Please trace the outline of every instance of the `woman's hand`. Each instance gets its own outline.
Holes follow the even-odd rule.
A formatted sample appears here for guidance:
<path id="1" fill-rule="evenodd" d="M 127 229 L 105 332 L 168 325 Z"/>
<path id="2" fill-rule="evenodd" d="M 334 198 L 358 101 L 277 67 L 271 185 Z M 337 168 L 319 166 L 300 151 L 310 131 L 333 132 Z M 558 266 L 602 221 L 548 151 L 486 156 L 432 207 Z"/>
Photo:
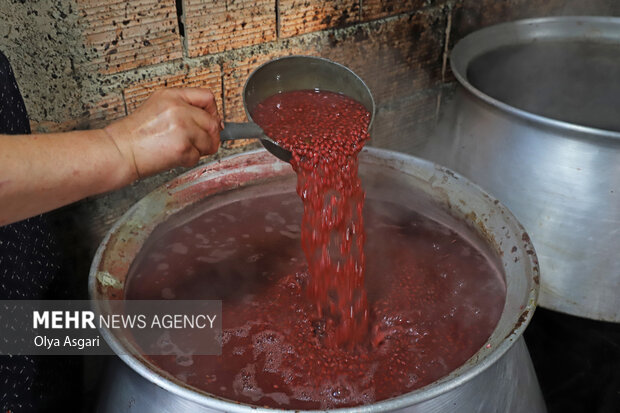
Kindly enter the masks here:
<path id="1" fill-rule="evenodd" d="M 122 155 L 135 171 L 135 178 L 145 177 L 178 166 L 194 166 L 201 156 L 217 153 L 220 142 L 219 134 L 223 125 L 218 113 L 214 96 L 209 90 L 196 88 L 186 88 L 184 89 L 165 89 L 154 92 L 145 103 L 129 116 L 107 126 L 104 130 L 114 142 Z"/>
<path id="2" fill-rule="evenodd" d="M 168 89 L 155 92 L 147 101 L 132 114 L 102 129 L 48 134 L 18 135 L 0 135 L 0 226 L 13 222 L 74 202 L 83 198 L 122 187 L 137 179 L 178 166 L 192 166 L 198 162 L 200 156 L 214 153 L 218 150 L 222 125 L 212 93 L 207 90 L 194 88 L 190 89 Z"/>

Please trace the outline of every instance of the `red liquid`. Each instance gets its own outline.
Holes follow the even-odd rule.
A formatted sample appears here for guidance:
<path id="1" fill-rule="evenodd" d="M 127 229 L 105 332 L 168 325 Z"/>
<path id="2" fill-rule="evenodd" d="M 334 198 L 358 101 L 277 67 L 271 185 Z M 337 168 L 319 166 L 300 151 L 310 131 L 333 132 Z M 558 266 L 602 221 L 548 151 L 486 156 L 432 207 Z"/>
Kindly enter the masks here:
<path id="1" fill-rule="evenodd" d="M 325 319 L 318 318 L 315 301 L 308 297 L 309 275 L 300 242 L 302 203 L 294 193 L 238 201 L 206 213 L 153 239 L 139 256 L 132 268 L 127 289 L 128 299 L 219 299 L 223 301 L 224 342 L 221 356 L 150 356 L 154 363 L 189 385 L 222 397 L 257 405 L 294 409 L 328 408 L 365 404 L 403 394 L 435 381 L 461 365 L 483 345 L 499 320 L 505 298 L 505 287 L 501 274 L 475 246 L 445 226 L 400 205 L 368 199 L 365 206 L 366 256 L 365 288 L 368 294 L 370 335 L 369 344 L 351 350 L 323 345 Z"/>
<path id="2" fill-rule="evenodd" d="M 400 395 L 437 380 L 465 362 L 481 347 L 499 320 L 505 297 L 505 287 L 498 272 L 474 246 L 446 227 L 405 208 L 385 202 L 370 201 L 362 214 L 364 195 L 357 172 L 357 155 L 367 137 L 369 114 L 362 105 L 341 95 L 327 92 L 301 91 L 272 96 L 256 108 L 252 117 L 269 135 L 294 154 L 292 164 L 298 175 L 297 191 L 304 205 L 291 194 L 263 197 L 234 203 L 209 212 L 181 227 L 167 232 L 143 252 L 133 268 L 127 295 L 131 299 L 219 299 L 223 301 L 223 356 L 151 356 L 154 363 L 194 387 L 238 401 L 267 406 L 294 409 L 327 408 L 360 405 Z"/>
<path id="3" fill-rule="evenodd" d="M 255 122 L 261 126 L 267 135 L 293 154 L 292 165 L 298 176 L 297 191 L 304 204 L 301 232 L 302 245 L 308 265 L 310 277 L 307 292 L 316 305 L 317 317 L 325 320 L 323 340 L 325 345 L 344 346 L 350 349 L 367 338 L 369 313 L 364 282 L 365 257 L 363 248 L 365 238 L 362 214 L 364 194 L 358 175 L 357 155 L 368 138 L 369 113 L 363 105 L 344 95 L 331 92 L 306 90 L 276 94 L 257 105 L 252 115 Z"/>

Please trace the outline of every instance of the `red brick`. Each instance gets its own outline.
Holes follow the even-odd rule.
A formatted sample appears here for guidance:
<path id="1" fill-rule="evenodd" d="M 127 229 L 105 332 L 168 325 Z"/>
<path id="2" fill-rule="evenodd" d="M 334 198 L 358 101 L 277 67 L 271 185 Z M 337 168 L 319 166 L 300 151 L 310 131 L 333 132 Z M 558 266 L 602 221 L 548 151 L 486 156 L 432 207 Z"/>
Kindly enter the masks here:
<path id="1" fill-rule="evenodd" d="M 126 115 L 124 102 L 120 92 L 113 94 L 109 94 L 105 96 L 93 103 L 87 103 L 85 106 L 86 112 L 81 116 L 72 118 L 61 122 L 47 121 L 31 121 L 31 128 L 33 132 L 62 132 L 79 129 L 91 129 L 104 127 L 109 123 Z"/>
<path id="2" fill-rule="evenodd" d="M 77 0 L 79 11 L 79 20 L 83 29 L 86 46 L 91 49 L 94 56 L 89 63 L 103 73 L 115 73 L 143 66 L 164 62 L 182 57 L 182 48 L 178 31 L 175 0 Z"/>
<path id="3" fill-rule="evenodd" d="M 221 71 L 219 65 L 211 65 L 213 66 L 196 68 L 191 69 L 187 68 L 175 74 L 158 76 L 135 84 L 123 91 L 128 112 L 131 113 L 142 103 L 156 90 L 168 87 L 198 87 L 210 89 L 215 96 L 219 111 L 222 113 L 222 102 Z"/>
<path id="4" fill-rule="evenodd" d="M 285 38 L 297 35 L 321 30 L 334 27 L 340 27 L 360 21 L 359 0 L 279 0 L 279 6 L 280 36 Z"/>
<path id="5" fill-rule="evenodd" d="M 126 116 L 125 105 L 122 97 L 120 93 L 112 95 L 107 95 L 95 103 L 87 106 L 89 114 L 90 126 L 95 128 L 107 125 L 109 122 L 120 118 Z"/>
<path id="6" fill-rule="evenodd" d="M 225 51 L 276 40 L 276 27 L 275 0 L 183 0 L 185 20 L 185 34 L 188 51 L 188 55 L 193 57 Z"/>
<path id="7" fill-rule="evenodd" d="M 424 6 L 426 0 L 364 0 L 362 3 L 361 17 L 362 21 L 372 20 L 387 17 L 406 12 L 412 12 Z"/>
<path id="8" fill-rule="evenodd" d="M 72 119 L 64 122 L 42 121 L 38 121 L 30 120 L 30 126 L 32 133 L 45 133 L 64 132 L 73 130 L 77 129 L 77 125 L 79 124 L 79 120 Z"/>

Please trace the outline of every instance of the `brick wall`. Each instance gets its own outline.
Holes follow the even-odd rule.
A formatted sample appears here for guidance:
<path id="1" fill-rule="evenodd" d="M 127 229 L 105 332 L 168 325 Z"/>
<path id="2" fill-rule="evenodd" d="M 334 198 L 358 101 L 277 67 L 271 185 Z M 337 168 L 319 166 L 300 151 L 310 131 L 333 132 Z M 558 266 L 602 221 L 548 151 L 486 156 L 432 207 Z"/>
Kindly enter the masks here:
<path id="1" fill-rule="evenodd" d="M 99 127 L 132 111 L 157 88 L 181 85 L 210 88 L 216 94 L 224 119 L 237 121 L 245 119 L 240 93 L 248 74 L 261 63 L 278 56 L 300 54 L 323 56 L 352 67 L 369 85 L 377 101 L 377 117 L 372 144 L 390 147 L 395 140 L 415 150 L 424 140 L 437 112 L 444 89 L 452 83 L 446 56 L 454 41 L 479 27 L 516 18 L 575 12 L 583 14 L 618 13 L 620 7 L 612 0 L 376 0 L 52 0 L 31 3 L 18 0 L 7 0 L 0 8 L 0 14 L 8 23 L 4 36 L 0 27 L 0 46 L 13 60 L 35 130 L 46 131 Z"/>
<path id="2" fill-rule="evenodd" d="M 347 65 L 359 74 L 370 86 L 378 104 L 377 123 L 386 127 L 376 129 L 376 142 L 384 143 L 397 132 L 411 131 L 411 125 L 423 124 L 434 117 L 433 95 L 441 82 L 446 25 L 453 6 L 448 1 L 338 0 L 131 0 L 77 0 L 69 10 L 58 2 L 57 26 L 67 25 L 74 34 L 69 40 L 75 47 L 62 53 L 71 61 L 71 71 L 49 82 L 64 86 L 68 77 L 78 80 L 79 96 L 62 93 L 45 94 L 40 81 L 31 83 L 28 71 L 23 68 L 19 71 L 20 84 L 27 89 L 26 98 L 34 130 L 53 131 L 99 127 L 132 111 L 157 88 L 176 86 L 208 87 L 216 94 L 220 110 L 226 120 L 240 121 L 245 119 L 241 96 L 242 87 L 249 73 L 259 65 L 275 57 L 296 54 L 323 56 Z M 15 50 L 15 60 L 28 60 L 33 57 Z M 52 36 L 64 41 L 59 30 L 52 30 Z M 400 100 L 414 110 L 409 111 L 399 105 Z M 75 84 L 60 89 L 75 89 Z M 42 104 L 52 108 L 43 111 Z M 68 106 L 62 99 L 73 102 Z"/>

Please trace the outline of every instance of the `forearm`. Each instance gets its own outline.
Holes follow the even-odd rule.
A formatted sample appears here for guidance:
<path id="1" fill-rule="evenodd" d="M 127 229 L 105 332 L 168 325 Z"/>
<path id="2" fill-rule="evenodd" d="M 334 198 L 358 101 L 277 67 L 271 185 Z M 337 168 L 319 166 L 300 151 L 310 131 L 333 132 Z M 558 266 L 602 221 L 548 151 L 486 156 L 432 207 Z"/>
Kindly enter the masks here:
<path id="1" fill-rule="evenodd" d="M 124 186 L 137 178 L 135 167 L 123 156 L 110 136 L 103 130 L 70 132 L 66 133 L 16 136 L 0 135 L 0 225 L 11 223 L 76 201 L 85 197 L 101 193 Z"/>
<path id="2" fill-rule="evenodd" d="M 141 177 L 145 177 L 178 166 L 194 166 L 201 156 L 215 153 L 219 147 L 222 124 L 218 114 L 214 96 L 209 90 L 188 88 L 156 91 L 143 105 L 130 115 L 112 123 L 102 130 L 80 131 L 65 133 L 14 136 L 0 135 L 0 226 L 66 205 L 86 197 L 122 187 Z"/>

